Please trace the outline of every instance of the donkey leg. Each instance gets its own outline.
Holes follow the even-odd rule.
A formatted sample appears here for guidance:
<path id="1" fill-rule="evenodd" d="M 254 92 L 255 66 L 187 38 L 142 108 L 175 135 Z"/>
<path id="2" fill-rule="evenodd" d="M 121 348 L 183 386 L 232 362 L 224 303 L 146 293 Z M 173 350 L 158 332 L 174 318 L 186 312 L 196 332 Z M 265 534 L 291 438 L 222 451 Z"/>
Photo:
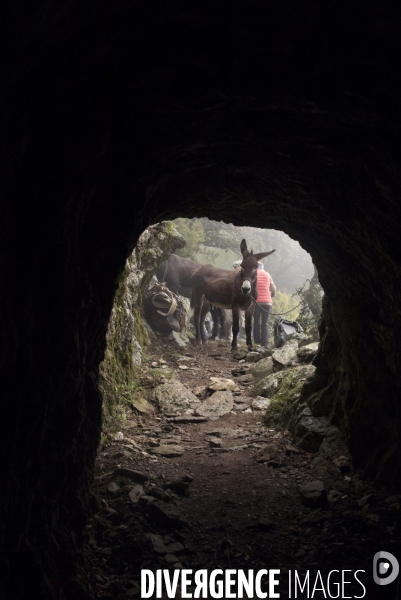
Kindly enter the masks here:
<path id="1" fill-rule="evenodd" d="M 217 314 L 218 309 L 217 308 L 210 304 L 210 310 L 213 321 L 213 330 L 212 335 L 210 338 L 211 341 L 215 341 L 216 338 L 218 334 L 218 312 Z"/>
<path id="2" fill-rule="evenodd" d="M 248 348 L 251 349 L 252 347 L 252 318 L 254 310 L 254 305 L 253 303 L 250 307 L 245 310 L 245 323 L 246 341 Z"/>
<path id="3" fill-rule="evenodd" d="M 201 343 L 201 337 L 200 316 L 203 303 L 203 293 L 193 289 L 191 303 L 194 308 L 194 321 L 195 331 L 196 343 Z"/>
<path id="4" fill-rule="evenodd" d="M 221 333 L 220 334 L 220 339 L 227 339 L 226 330 L 226 318 L 224 309 L 219 309 L 220 313 L 220 329 Z"/>
<path id="5" fill-rule="evenodd" d="M 240 313 L 239 309 L 233 307 L 232 312 L 232 329 L 233 337 L 232 341 L 231 346 L 232 351 L 237 349 L 237 339 L 239 331 L 239 323 Z"/>
<path id="6" fill-rule="evenodd" d="M 202 343 L 205 344 L 207 340 L 205 326 L 204 328 L 204 323 L 206 315 L 210 308 L 210 304 L 203 295 L 203 301 L 200 314 L 200 321 L 199 319 L 200 327 L 200 331 L 201 335 Z"/>

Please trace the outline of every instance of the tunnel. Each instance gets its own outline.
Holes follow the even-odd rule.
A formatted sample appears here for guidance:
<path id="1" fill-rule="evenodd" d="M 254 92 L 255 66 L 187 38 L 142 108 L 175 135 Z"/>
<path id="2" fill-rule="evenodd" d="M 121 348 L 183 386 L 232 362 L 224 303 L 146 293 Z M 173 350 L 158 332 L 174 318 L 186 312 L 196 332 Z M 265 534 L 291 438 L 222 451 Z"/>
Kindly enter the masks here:
<path id="1" fill-rule="evenodd" d="M 400 218 L 399 10 L 391 2 L 268 2 L 253 0 L 233 4 L 226 2 L 77 2 L 9 3 L 8 26 L 2 40 L 5 61 L 2 121 L 2 307 L 1 522 L 1 598 L 90 599 L 82 562 L 82 530 L 95 502 L 91 490 L 94 462 L 101 432 L 101 401 L 97 386 L 98 367 L 103 357 L 107 324 L 119 275 L 140 234 L 149 225 L 169 218 L 202 216 L 239 225 L 278 229 L 290 235 L 313 257 L 325 295 L 315 389 L 328 388 L 338 424 L 346 435 L 354 463 L 371 480 L 391 488 L 400 488 Z"/>

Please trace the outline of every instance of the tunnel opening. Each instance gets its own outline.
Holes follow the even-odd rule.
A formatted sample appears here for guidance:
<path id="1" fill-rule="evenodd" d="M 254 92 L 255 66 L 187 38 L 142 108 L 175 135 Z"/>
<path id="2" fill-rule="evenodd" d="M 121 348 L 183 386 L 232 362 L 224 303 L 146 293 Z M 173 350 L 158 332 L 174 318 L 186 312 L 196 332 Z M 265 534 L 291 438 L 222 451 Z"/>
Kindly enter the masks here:
<path id="1" fill-rule="evenodd" d="M 195 335 L 194 308 L 192 304 L 192 276 L 195 270 L 207 263 L 223 269 L 219 276 L 230 276 L 241 271 L 241 240 L 247 238 L 250 251 L 254 248 L 273 247 L 273 253 L 269 258 L 269 274 L 265 267 L 267 259 L 261 258 L 258 262 L 258 272 L 254 270 L 255 291 L 250 296 L 248 303 L 252 311 L 250 344 L 256 344 L 256 350 L 279 349 L 297 333 L 303 346 L 318 341 L 323 291 L 319 284 L 317 271 L 309 255 L 297 243 L 282 232 L 243 227 L 211 221 L 207 219 L 181 219 L 152 226 L 143 233 L 125 266 L 116 294 L 108 328 L 105 358 L 101 366 L 100 388 L 103 396 L 105 423 L 108 427 L 121 410 L 125 401 L 138 401 L 138 411 L 142 400 L 135 368 L 143 363 L 143 352 L 154 336 L 165 336 L 174 345 L 185 349 L 189 343 L 196 343 Z M 233 314 L 229 300 L 226 310 L 212 304 L 204 297 L 205 308 L 202 328 L 206 339 L 218 340 L 226 339 L 233 345 Z M 247 344 L 245 312 L 241 310 L 239 318 L 239 330 L 236 336 L 241 344 Z M 256 280 L 259 271 L 263 282 L 268 277 L 267 291 L 261 288 L 258 302 Z M 311 362 L 315 348 L 303 350 L 303 361 Z M 285 359 L 284 365 L 291 364 L 291 357 Z M 280 364 L 277 359 L 275 370 L 279 370 Z M 253 313 L 260 307 L 257 319 Z M 261 380 L 261 370 L 257 377 Z"/>

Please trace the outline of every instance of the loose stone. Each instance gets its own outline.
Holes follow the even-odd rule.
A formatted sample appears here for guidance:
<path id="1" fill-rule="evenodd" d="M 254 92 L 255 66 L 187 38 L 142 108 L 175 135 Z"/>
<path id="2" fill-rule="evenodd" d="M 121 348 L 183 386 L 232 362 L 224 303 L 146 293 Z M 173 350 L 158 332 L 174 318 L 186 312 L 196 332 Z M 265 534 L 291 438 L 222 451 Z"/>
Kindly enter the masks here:
<path id="1" fill-rule="evenodd" d="M 300 487 L 299 491 L 301 499 L 303 505 L 312 508 L 316 508 L 321 507 L 325 505 L 327 500 L 327 496 L 325 486 L 323 481 L 319 480 L 315 480 Z"/>

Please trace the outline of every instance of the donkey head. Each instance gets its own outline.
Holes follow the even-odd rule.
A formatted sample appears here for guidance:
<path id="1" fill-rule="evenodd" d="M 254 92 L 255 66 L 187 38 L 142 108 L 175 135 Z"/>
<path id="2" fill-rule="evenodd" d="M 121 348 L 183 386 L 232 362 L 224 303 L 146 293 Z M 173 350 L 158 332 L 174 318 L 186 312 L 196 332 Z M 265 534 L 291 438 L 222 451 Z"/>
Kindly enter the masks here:
<path id="1" fill-rule="evenodd" d="M 240 248 L 243 258 L 241 265 L 241 282 L 242 280 L 241 290 L 243 294 L 249 296 L 256 281 L 258 261 L 276 251 L 274 250 L 261 253 L 253 254 L 253 251 L 249 252 L 247 248 L 246 240 L 244 238 L 241 243 Z"/>

